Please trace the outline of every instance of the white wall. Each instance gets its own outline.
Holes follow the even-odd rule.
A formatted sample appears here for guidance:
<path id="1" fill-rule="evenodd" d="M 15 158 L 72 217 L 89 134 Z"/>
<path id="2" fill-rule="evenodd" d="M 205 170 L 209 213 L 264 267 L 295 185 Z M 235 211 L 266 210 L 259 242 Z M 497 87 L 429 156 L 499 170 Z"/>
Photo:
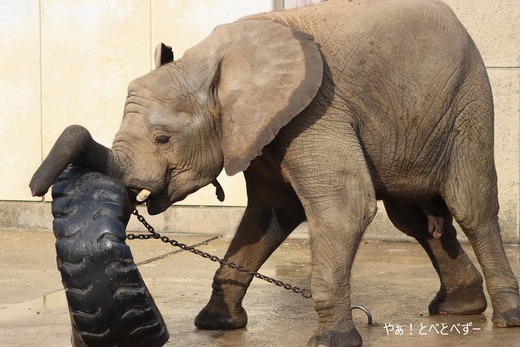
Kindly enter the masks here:
<path id="1" fill-rule="evenodd" d="M 28 183 L 32 174 L 64 128 L 71 124 L 81 124 L 90 130 L 96 140 L 109 146 L 120 124 L 128 83 L 133 79 L 150 71 L 153 61 L 153 52 L 157 43 L 163 41 L 172 46 L 177 57 L 181 57 L 184 51 L 207 36 L 216 25 L 234 20 L 248 14 L 272 10 L 272 0 L 207 0 L 203 1 L 175 0 L 124 1 L 78 0 L 3 0 L 0 5 L 0 102 L 3 111 L 0 120 L 0 148 L 4 148 L 2 162 L 4 169 L 0 171 L 0 181 L 9 182 L 8 189 L 0 189 L 0 200 L 41 200 L 30 195 Z M 221 181 L 227 193 L 226 205 L 245 205 L 243 178 L 222 177 Z M 186 204 L 205 204 L 218 203 L 212 189 L 206 189 L 189 198 Z"/>
<path id="2" fill-rule="evenodd" d="M 1 107 L 0 122 L 0 137 L 1 159 L 0 182 L 4 183 L 4 189 L 0 189 L 0 199 L 7 200 L 31 199 L 27 186 L 30 173 L 41 160 L 41 107 L 40 90 L 41 78 L 39 41 L 40 37 L 39 12 L 38 1 L 19 1 L 14 0 L 0 2 L 0 103 Z"/>

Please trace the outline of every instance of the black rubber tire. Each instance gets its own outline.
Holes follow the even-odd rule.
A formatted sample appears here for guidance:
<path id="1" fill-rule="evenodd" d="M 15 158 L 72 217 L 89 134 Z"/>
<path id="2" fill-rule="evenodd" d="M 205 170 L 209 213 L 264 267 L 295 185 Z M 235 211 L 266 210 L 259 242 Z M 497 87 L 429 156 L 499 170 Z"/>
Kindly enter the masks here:
<path id="1" fill-rule="evenodd" d="M 127 190 L 123 183 L 99 173 L 75 167 L 69 167 L 60 177 L 53 187 L 52 211 L 54 218 L 53 227 L 56 238 L 57 261 L 68 303 L 72 326 L 72 346 L 163 346 L 169 337 L 165 323 L 136 266 L 129 248 L 125 242 L 125 230 L 131 211 Z"/>

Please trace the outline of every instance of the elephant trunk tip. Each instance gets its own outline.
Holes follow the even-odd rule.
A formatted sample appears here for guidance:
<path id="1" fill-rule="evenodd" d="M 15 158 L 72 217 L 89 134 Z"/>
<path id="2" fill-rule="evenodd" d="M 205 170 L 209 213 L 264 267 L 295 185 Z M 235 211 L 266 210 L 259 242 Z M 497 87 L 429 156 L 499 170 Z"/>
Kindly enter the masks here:
<path id="1" fill-rule="evenodd" d="M 51 184 L 48 184 L 44 179 L 45 175 L 41 171 L 39 168 L 33 176 L 29 184 L 29 187 L 31 191 L 32 196 L 35 197 L 40 197 L 45 195 L 50 187 Z"/>
<path id="2" fill-rule="evenodd" d="M 33 197 L 42 196 L 44 194 L 46 193 L 44 193 L 42 194 L 41 192 L 34 189 L 30 187 L 31 189 L 31 193 Z"/>

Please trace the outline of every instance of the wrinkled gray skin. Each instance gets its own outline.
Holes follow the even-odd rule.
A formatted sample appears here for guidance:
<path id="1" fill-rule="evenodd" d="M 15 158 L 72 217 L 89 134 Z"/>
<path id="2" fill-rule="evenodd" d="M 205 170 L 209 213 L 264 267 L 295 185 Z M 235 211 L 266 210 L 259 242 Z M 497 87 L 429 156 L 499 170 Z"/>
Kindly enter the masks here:
<path id="1" fill-rule="evenodd" d="M 440 276 L 441 287 L 429 307 L 431 314 L 478 314 L 487 309 L 482 277 L 458 243 L 451 219 L 456 219 L 469 239 L 483 271 L 493 308 L 493 322 L 498 327 L 520 326 L 520 300 L 518 285 L 505 256 L 498 224 L 497 182 L 493 154 L 493 110 L 492 95 L 483 62 L 471 38 L 448 7 L 436 1 L 329 1 L 304 9 L 253 16 L 218 28 L 206 39 L 188 51 L 183 58 L 160 67 L 130 83 L 123 122 L 110 151 L 92 140 L 86 130 L 76 125 L 66 130 L 33 178 L 30 186 L 36 196 L 44 193 L 67 164 L 82 165 L 118 178 L 134 189 L 147 188 L 153 193 L 147 202 L 150 213 L 161 213 L 173 203 L 215 180 L 223 166 L 230 176 L 244 170 L 249 204 L 225 258 L 255 271 L 296 227 L 307 218 L 310 228 L 312 259 L 311 290 L 320 325 L 308 345 L 361 346 L 361 338 L 352 321 L 349 282 L 352 263 L 362 235 L 376 212 L 376 199 L 382 199 L 391 220 L 397 228 L 420 241 Z M 244 327 L 248 321 L 241 302 L 253 277 L 222 266 L 215 274 L 211 299 L 194 321 L 201 329 L 230 329 Z"/>

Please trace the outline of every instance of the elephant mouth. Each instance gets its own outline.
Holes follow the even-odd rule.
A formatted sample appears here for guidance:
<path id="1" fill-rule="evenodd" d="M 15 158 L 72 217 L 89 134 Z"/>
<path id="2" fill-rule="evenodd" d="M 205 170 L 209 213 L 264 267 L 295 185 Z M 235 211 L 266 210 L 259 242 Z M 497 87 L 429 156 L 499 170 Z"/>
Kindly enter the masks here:
<path id="1" fill-rule="evenodd" d="M 189 194 L 184 194 L 181 196 L 175 196 L 175 194 L 170 194 L 168 189 L 158 192 L 152 191 L 148 189 L 144 188 L 130 188 L 131 194 L 131 200 L 137 205 L 141 205 L 146 204 L 148 213 L 151 215 L 156 215 L 161 213 L 165 211 L 175 202 L 183 199 Z"/>
<path id="2" fill-rule="evenodd" d="M 148 212 L 151 215 L 159 214 L 167 210 L 170 206 L 176 202 L 184 200 L 187 196 L 201 188 L 201 186 L 195 186 L 190 189 L 182 189 L 168 184 L 165 188 L 159 191 L 153 190 L 146 188 L 135 188 L 133 187 L 129 189 L 131 193 L 131 200 L 137 205 L 146 204 Z M 217 197 L 220 201 L 224 201 L 224 191 L 216 179 L 212 182 L 214 186 L 215 184 Z"/>
<path id="3" fill-rule="evenodd" d="M 151 215 L 156 215 L 161 213 L 167 210 L 172 204 L 167 194 L 161 194 L 154 197 L 154 196 L 146 200 L 146 204 L 148 212 Z"/>
<path id="4" fill-rule="evenodd" d="M 129 188 L 131 201 L 133 201 L 134 206 L 146 204 L 149 215 L 155 215 L 164 212 L 171 204 L 168 195 L 163 192 L 161 193 L 155 193 L 148 189 L 144 188 L 133 188 Z"/>

